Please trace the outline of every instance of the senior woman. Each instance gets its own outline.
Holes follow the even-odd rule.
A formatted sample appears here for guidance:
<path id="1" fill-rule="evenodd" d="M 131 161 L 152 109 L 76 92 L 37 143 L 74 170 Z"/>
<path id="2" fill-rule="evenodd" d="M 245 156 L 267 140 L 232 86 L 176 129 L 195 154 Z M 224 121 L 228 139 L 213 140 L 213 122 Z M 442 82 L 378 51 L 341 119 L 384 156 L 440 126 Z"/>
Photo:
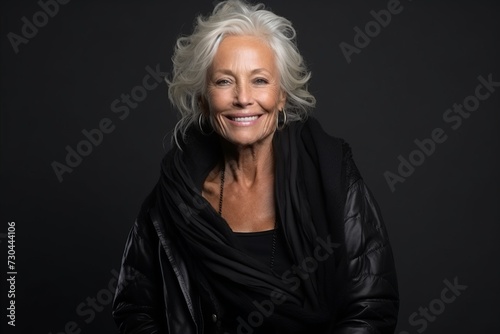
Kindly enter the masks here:
<path id="1" fill-rule="evenodd" d="M 393 333 L 398 313 L 398 293 L 393 258 L 386 231 L 376 204 L 354 164 L 349 146 L 343 141 L 326 134 L 315 119 L 307 117 L 316 100 L 306 89 L 310 76 L 296 47 L 294 30 L 289 21 L 263 8 L 238 1 L 218 3 L 210 17 L 198 19 L 193 34 L 178 40 L 173 58 L 174 70 L 169 85 L 169 98 L 182 115 L 173 133 L 174 145 L 162 161 L 160 181 L 144 203 L 127 241 L 112 313 L 122 333 Z"/>

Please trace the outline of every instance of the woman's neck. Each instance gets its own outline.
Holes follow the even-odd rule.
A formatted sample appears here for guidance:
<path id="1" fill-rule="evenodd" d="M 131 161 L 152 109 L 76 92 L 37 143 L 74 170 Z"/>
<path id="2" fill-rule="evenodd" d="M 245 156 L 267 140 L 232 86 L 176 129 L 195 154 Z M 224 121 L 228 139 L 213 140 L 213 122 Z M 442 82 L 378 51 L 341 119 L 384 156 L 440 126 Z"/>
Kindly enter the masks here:
<path id="1" fill-rule="evenodd" d="M 236 146 L 227 142 L 222 143 L 225 160 L 225 176 L 226 182 L 231 183 L 236 182 L 239 186 L 249 189 L 257 182 L 273 177 L 274 173 L 274 160 L 272 142 L 272 136 L 262 143 L 246 146 Z"/>

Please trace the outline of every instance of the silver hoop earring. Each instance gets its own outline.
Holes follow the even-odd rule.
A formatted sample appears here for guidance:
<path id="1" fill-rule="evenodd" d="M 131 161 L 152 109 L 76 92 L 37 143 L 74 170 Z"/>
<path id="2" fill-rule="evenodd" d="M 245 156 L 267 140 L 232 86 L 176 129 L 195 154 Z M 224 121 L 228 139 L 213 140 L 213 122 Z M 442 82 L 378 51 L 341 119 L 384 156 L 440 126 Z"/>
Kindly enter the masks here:
<path id="1" fill-rule="evenodd" d="M 287 114 L 285 110 L 284 109 L 278 112 L 277 123 L 277 130 L 281 130 L 285 128 L 287 124 Z M 280 120 L 280 114 L 283 114 L 283 116 L 282 120 Z"/>
<path id="2" fill-rule="evenodd" d="M 203 115 L 201 112 L 198 118 L 198 123 L 199 129 L 202 134 L 206 136 L 210 135 L 214 132 L 213 127 L 210 132 L 205 132 L 203 126 Z"/>

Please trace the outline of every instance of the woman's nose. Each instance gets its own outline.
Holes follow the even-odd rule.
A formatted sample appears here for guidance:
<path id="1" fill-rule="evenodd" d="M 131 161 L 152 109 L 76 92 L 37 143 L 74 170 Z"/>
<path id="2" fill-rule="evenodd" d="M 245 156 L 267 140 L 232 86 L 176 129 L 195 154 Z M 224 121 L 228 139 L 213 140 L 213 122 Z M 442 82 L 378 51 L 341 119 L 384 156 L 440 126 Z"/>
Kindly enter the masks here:
<path id="1" fill-rule="evenodd" d="M 247 84 L 238 84 L 235 89 L 235 105 L 242 107 L 252 104 L 253 100 L 251 87 Z"/>

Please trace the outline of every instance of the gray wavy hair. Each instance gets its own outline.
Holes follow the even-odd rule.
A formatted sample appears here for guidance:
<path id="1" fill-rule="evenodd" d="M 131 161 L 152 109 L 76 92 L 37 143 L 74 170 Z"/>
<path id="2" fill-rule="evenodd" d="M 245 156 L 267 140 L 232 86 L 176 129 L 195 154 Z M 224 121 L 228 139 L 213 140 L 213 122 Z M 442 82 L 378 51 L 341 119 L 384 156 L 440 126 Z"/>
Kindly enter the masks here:
<path id="1" fill-rule="evenodd" d="M 187 129 L 193 124 L 197 123 L 201 112 L 200 103 L 201 97 L 206 97 L 207 87 L 207 74 L 221 40 L 228 35 L 250 35 L 259 37 L 266 41 L 275 53 L 277 65 L 280 77 L 280 84 L 286 95 L 285 109 L 288 121 L 305 120 L 316 101 L 313 95 L 308 92 L 307 84 L 311 76 L 304 63 L 303 58 L 298 51 L 296 43 L 296 33 L 290 21 L 265 9 L 263 4 L 252 5 L 239 0 L 231 0 L 218 3 L 209 17 L 198 16 L 196 22 L 193 33 L 189 36 L 178 38 L 172 59 L 173 63 L 172 80 L 167 79 L 169 99 L 181 116 L 174 129 L 173 138 L 178 145 L 178 135 L 185 139 Z"/>

